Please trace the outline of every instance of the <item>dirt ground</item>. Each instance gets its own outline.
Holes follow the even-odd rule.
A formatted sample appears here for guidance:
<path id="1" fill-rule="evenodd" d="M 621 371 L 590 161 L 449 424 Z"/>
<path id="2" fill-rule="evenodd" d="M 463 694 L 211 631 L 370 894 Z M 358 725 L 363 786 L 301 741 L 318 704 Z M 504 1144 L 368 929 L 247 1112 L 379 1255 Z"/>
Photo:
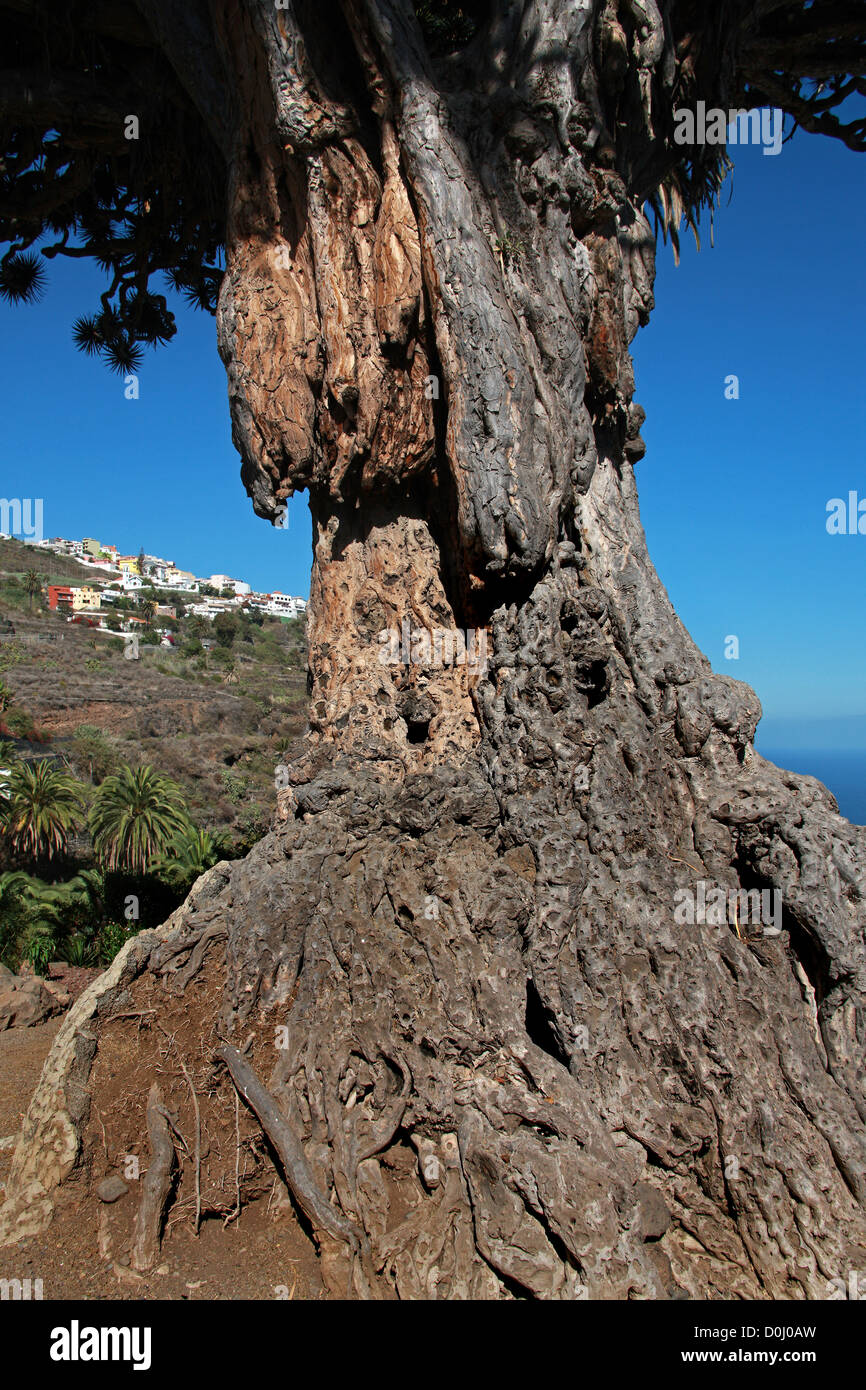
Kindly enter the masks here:
<path id="1" fill-rule="evenodd" d="M 291 1214 L 268 1215 L 266 1201 L 244 1208 L 238 1221 L 224 1229 L 223 1220 L 205 1220 L 197 1237 L 189 1224 L 169 1223 L 163 1242 L 161 1263 L 148 1275 L 141 1276 L 120 1261 L 129 1259 L 121 1252 L 115 1260 L 113 1234 L 127 1231 L 126 1213 L 135 1214 L 127 1196 L 115 1208 L 101 1207 L 96 1220 L 83 1220 L 77 1205 L 67 1195 L 47 1233 L 0 1252 L 0 1278 L 43 1279 L 43 1299 L 98 1300 L 244 1300 L 313 1299 L 324 1296 L 314 1253 Z"/>
<path id="2" fill-rule="evenodd" d="M 170 1300 L 315 1299 L 323 1296 L 317 1251 L 302 1228 L 282 1182 L 271 1167 L 266 1182 L 251 1181 L 240 1171 L 245 1196 L 238 1216 L 234 1209 L 234 1171 L 226 1184 L 225 1210 L 214 1212 L 205 1203 L 200 1231 L 195 1234 L 187 1161 L 177 1202 L 170 1208 L 158 1267 L 148 1275 L 138 1275 L 128 1265 L 137 1200 L 137 1182 L 130 1182 L 128 1192 L 113 1204 L 96 1201 L 94 1187 L 105 1174 L 122 1175 L 120 1113 L 113 1115 L 110 1099 L 105 1109 L 94 1109 L 82 1169 L 62 1187 L 54 1220 L 47 1232 L 0 1251 L 0 1278 L 42 1279 L 43 1299 L 166 1299 Z M 62 1020 L 54 1019 L 37 1027 L 12 1029 L 0 1035 L 0 1185 L 8 1178 L 14 1144 L 44 1061 Z M 161 1057 L 167 1096 L 177 1068 L 169 1039 L 125 1019 L 114 1040 L 102 1046 L 94 1068 L 112 1100 L 120 1091 L 104 1083 L 108 1077 L 127 1085 L 141 1069 L 142 1100 L 157 1057 Z M 179 1112 L 180 1127 L 190 1135 L 191 1114 Z M 254 1123 L 240 1116 L 247 1143 Z M 148 1160 L 145 1135 L 142 1156 L 145 1168 Z M 231 1149 L 235 1148 L 234 1120 L 232 1116 Z M 180 1008 L 170 1027 L 182 1021 Z"/>

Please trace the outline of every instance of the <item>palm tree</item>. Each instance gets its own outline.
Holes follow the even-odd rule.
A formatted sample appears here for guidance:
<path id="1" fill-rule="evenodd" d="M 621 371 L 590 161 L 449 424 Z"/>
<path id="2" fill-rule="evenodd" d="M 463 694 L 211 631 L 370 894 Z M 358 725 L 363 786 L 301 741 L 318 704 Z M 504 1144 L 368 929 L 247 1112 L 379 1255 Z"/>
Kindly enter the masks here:
<path id="1" fill-rule="evenodd" d="M 70 912 L 86 911 L 96 916 L 101 908 L 104 885 L 103 873 L 97 869 L 83 869 L 65 882 L 47 883 L 40 878 L 20 870 L 10 871 L 0 874 L 0 907 L 12 896 L 18 896 L 29 908 L 57 926 L 64 925 Z"/>
<path id="2" fill-rule="evenodd" d="M 37 879 L 31 880 L 33 886 L 30 894 L 34 908 L 41 920 L 55 928 L 59 934 L 69 930 L 84 927 L 96 928 L 102 915 L 104 888 L 104 876 L 100 869 L 84 869 L 65 882 L 57 884 L 46 884 Z"/>
<path id="3" fill-rule="evenodd" d="M 14 969 L 19 963 L 22 937 L 30 924 L 31 916 L 25 901 L 25 894 L 28 886 L 32 881 L 28 875 L 19 870 L 0 872 L 0 962 Z"/>
<path id="4" fill-rule="evenodd" d="M 0 884 L 0 900 L 11 900 L 15 930 L 14 938 L 6 945 L 13 945 L 18 967 L 25 961 L 29 962 L 38 975 L 45 975 L 50 961 L 57 953 L 59 931 L 56 916 L 43 910 L 39 892 L 45 887 L 40 880 L 22 872 L 13 872 L 2 876 L 4 882 Z"/>
<path id="5" fill-rule="evenodd" d="M 135 768 L 125 766 L 118 773 L 105 778 L 95 794 L 89 816 L 89 826 L 95 849 L 108 868 L 142 874 L 190 824 L 180 789 L 176 784 L 146 764 Z"/>
<path id="6" fill-rule="evenodd" d="M 81 802 L 81 790 L 74 778 L 54 768 L 49 760 L 44 758 L 32 763 L 20 762 L 11 769 L 7 780 L 8 792 L 0 806 L 0 822 L 14 849 L 36 861 L 45 856 L 49 858 L 64 851 L 75 828 Z"/>
<path id="7" fill-rule="evenodd" d="M 66 949 L 66 945 L 77 936 L 84 942 L 86 952 L 88 941 L 82 931 L 94 934 L 102 918 L 104 883 L 100 870 L 82 870 L 67 882 L 49 885 L 40 879 L 20 871 L 12 871 L 0 875 L 0 904 L 4 917 L 9 916 L 16 931 L 16 954 L 31 961 L 37 969 L 43 968 L 54 955 Z"/>
<path id="8" fill-rule="evenodd" d="M 157 604 L 155 598 L 149 597 L 141 603 L 141 611 L 148 626 L 152 626 L 153 620 L 156 614 Z"/>
<path id="9" fill-rule="evenodd" d="M 191 825 L 171 842 L 165 853 L 153 863 L 153 872 L 166 884 L 180 892 L 187 892 L 192 883 L 221 859 L 222 847 L 221 839 Z"/>
<path id="10" fill-rule="evenodd" d="M 24 586 L 29 598 L 29 610 L 32 614 L 33 604 L 33 600 L 36 594 L 41 593 L 42 587 L 42 576 L 38 572 L 31 568 L 25 573 L 24 580 Z"/>
<path id="11" fill-rule="evenodd" d="M 5 799 L 9 793 L 9 775 L 17 754 L 15 746 L 11 740 L 0 738 L 0 798 Z"/>

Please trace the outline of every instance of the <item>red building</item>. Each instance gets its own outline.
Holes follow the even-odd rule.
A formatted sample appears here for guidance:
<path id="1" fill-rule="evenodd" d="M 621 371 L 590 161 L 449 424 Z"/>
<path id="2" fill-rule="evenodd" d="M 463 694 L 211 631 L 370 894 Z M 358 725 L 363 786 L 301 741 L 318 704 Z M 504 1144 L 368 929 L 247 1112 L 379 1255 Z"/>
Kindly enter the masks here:
<path id="1" fill-rule="evenodd" d="M 49 585 L 48 590 L 48 601 L 50 610 L 66 610 L 72 608 L 72 588 L 69 586 Z"/>

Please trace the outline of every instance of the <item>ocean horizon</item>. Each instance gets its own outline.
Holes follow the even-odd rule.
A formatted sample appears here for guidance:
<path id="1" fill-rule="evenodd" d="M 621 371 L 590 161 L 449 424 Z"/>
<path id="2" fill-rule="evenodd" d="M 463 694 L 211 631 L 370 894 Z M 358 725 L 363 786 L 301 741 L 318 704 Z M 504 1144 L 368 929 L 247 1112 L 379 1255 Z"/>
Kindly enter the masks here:
<path id="1" fill-rule="evenodd" d="M 833 793 L 839 806 L 840 813 L 855 824 L 866 825 L 866 749 L 813 749 L 760 746 L 757 750 L 763 757 L 788 770 L 815 777 Z"/>

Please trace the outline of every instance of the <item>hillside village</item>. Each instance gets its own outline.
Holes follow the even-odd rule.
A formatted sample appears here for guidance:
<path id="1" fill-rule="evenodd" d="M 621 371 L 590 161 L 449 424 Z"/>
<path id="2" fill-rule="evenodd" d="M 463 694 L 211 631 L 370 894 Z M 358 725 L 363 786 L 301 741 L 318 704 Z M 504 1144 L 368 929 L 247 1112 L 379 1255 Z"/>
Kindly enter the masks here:
<path id="1" fill-rule="evenodd" d="M 220 615 L 238 610 L 286 620 L 303 617 L 307 606 L 305 599 L 275 591 L 268 593 L 255 592 L 249 583 L 221 573 L 202 578 L 177 566 L 174 561 L 142 551 L 137 555 L 122 554 L 116 546 L 91 537 L 75 540 L 57 537 L 32 542 L 34 548 L 73 560 L 94 576 L 86 583 L 48 584 L 45 595 L 50 611 L 67 612 L 73 620 L 86 621 L 90 627 L 110 633 L 127 632 L 149 627 L 150 618 L 175 619 L 181 614 L 213 622 Z M 132 610 L 158 590 L 177 595 L 178 602 L 157 603 L 147 619 Z M 175 633 L 162 627 L 161 645 L 174 646 Z M 12 536 L 0 532 L 0 540 L 12 540 Z"/>
<path id="2" fill-rule="evenodd" d="M 226 574 L 200 579 L 155 556 L 125 556 L 101 544 L 95 554 L 84 548 L 97 542 L 50 541 L 47 545 L 0 537 L 0 795 L 14 767 L 48 762 L 93 790 L 127 766 L 150 765 L 179 786 L 194 824 L 224 837 L 239 853 L 263 833 L 275 807 L 274 769 L 306 727 L 306 645 L 304 600 L 280 594 L 259 594 Z M 3 833 L 0 825 L 0 874 L 5 867 Z"/>
<path id="3" fill-rule="evenodd" d="M 285 594 L 254 594 L 250 585 L 222 574 L 201 579 L 154 555 L 127 556 L 94 540 L 27 542 L 4 534 L 0 544 L 0 1138 L 21 1123 L 21 1101 L 29 1093 L 61 1014 L 133 933 L 166 920 L 194 881 L 219 860 L 242 856 L 264 834 L 276 811 L 276 770 L 295 755 L 306 726 L 305 602 Z M 35 1071 L 25 1085 L 14 1064 L 32 1056 Z M 0 1146 L 0 1195 L 12 1153 Z M 32 1038 L 16 1047 L 18 1034 Z"/>

